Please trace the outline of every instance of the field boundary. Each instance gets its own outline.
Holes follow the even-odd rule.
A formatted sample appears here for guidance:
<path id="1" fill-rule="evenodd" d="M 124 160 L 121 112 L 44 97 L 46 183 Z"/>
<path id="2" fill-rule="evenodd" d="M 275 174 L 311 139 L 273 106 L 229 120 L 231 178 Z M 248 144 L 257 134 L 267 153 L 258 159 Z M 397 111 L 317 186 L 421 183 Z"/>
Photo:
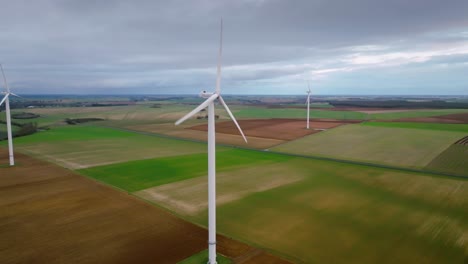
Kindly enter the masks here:
<path id="1" fill-rule="evenodd" d="M 260 152 L 265 152 L 286 155 L 286 156 L 297 157 L 319 160 L 329 161 L 341 163 L 358 165 L 371 167 L 388 169 L 406 172 L 427 174 L 435 176 L 456 178 L 468 180 L 468 175 L 463 175 L 447 173 L 440 172 L 428 170 L 418 169 L 374 163 L 359 161 L 348 160 L 335 158 L 311 155 L 306 155 L 296 154 L 274 151 L 270 151 L 269 149 L 261 150 L 253 148 L 231 145 L 227 144 L 217 143 L 218 146 L 221 146 L 235 148 L 248 150 Z M 177 140 L 207 144 L 205 141 L 199 140 L 182 138 L 156 133 L 140 131 L 124 128 L 109 126 L 101 126 L 107 128 L 140 134 L 149 136 L 165 138 Z"/>

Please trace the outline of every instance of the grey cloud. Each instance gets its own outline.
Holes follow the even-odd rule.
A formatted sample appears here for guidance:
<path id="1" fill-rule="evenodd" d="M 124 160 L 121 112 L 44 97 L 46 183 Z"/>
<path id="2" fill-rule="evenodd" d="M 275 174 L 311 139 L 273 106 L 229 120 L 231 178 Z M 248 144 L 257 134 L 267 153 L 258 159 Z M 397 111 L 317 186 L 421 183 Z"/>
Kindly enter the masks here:
<path id="1" fill-rule="evenodd" d="M 401 0 L 385 1 L 366 0 L 350 1 L 327 0 L 297 1 L 268 0 L 262 1 L 149 1 L 106 1 L 44 0 L 32 1 L 20 0 L 16 1 L 3 1 L 0 15 L 5 22 L 0 24 L 0 60 L 8 71 L 13 86 L 29 91 L 27 87 L 48 88 L 66 92 L 70 88 L 98 87 L 150 87 L 175 86 L 186 92 L 200 85 L 211 85 L 213 77 L 218 43 L 218 23 L 221 16 L 225 19 L 225 51 L 223 61 L 226 67 L 226 78 L 233 82 L 287 77 L 302 74 L 309 69 L 300 68 L 286 69 L 281 64 L 317 64 L 313 67 L 340 67 L 340 58 L 353 52 L 348 49 L 355 46 L 376 45 L 387 46 L 395 50 L 411 50 L 416 46 L 425 47 L 430 43 L 451 43 L 465 41 L 466 36 L 432 37 L 432 33 L 455 31 L 468 28 L 468 1 L 455 0 L 447 2 L 431 0 L 405 1 Z M 251 71 L 228 73 L 229 66 L 250 66 Z M 278 67 L 269 69 L 255 68 L 255 65 L 276 63 Z"/>

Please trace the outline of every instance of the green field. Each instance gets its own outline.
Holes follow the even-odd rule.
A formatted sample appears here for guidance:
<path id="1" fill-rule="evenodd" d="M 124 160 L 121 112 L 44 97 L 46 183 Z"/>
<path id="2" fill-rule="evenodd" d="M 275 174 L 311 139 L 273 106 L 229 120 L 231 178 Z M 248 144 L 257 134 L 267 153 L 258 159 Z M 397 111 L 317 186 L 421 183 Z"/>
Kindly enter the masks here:
<path id="1" fill-rule="evenodd" d="M 425 168 L 429 170 L 468 176 L 468 146 L 454 144 L 452 145 L 439 155 L 432 160 Z"/>
<path id="2" fill-rule="evenodd" d="M 289 259 L 296 263 L 464 263 L 468 253 L 468 180 L 445 177 L 439 177 L 382 168 L 291 156 L 286 154 L 226 147 L 217 147 L 217 224 L 219 233 L 261 248 Z M 186 219 L 200 225 L 207 226 L 207 167 L 206 144 L 145 135 L 92 125 L 56 126 L 50 130 L 15 139 L 16 149 L 79 171 L 83 175 L 119 188 L 165 208 Z M 346 125 L 308 136 L 279 146 L 270 150 L 295 154 L 327 157 L 442 171 L 453 170 L 467 172 L 465 150 L 453 147 L 453 143 L 467 134 L 466 125 L 367 122 L 363 124 Z M 172 122 L 192 106 L 174 106 L 175 113 L 140 106 L 109 110 L 107 124 L 131 124 L 143 122 Z M 235 115 L 253 118 L 269 117 L 271 111 L 285 111 L 283 118 L 306 113 L 301 109 L 270 109 L 234 107 Z M 346 112 L 349 116 L 332 117 L 341 112 L 320 110 L 316 112 L 324 118 L 354 119 L 362 113 Z M 206 261 L 206 253 L 202 252 L 181 263 L 200 263 Z M 94 112 L 79 114 L 88 117 L 96 117 Z M 456 157 L 458 166 L 452 162 Z"/>
<path id="3" fill-rule="evenodd" d="M 255 107 L 249 107 L 251 108 L 240 109 L 234 113 L 237 118 L 306 118 L 306 109 L 287 108 L 281 109 L 274 109 Z M 318 118 L 341 119 L 365 119 L 367 116 L 367 114 L 358 112 L 348 111 L 339 111 L 317 110 L 310 110 L 310 118 Z"/>
<path id="4" fill-rule="evenodd" d="M 16 149 L 41 158 L 53 161 L 65 167 L 73 169 L 80 169 L 88 167 L 121 162 L 159 157 L 165 157 L 206 152 L 206 145 L 201 143 L 189 142 L 158 137 L 143 135 L 90 125 L 78 125 L 76 126 L 69 126 L 55 127 L 50 130 L 38 133 L 25 137 L 21 137 L 14 140 Z M 1 141 L 0 145 L 4 145 L 7 142 Z"/>
<path id="5" fill-rule="evenodd" d="M 122 163 L 108 165 L 79 170 L 79 172 L 96 179 L 118 187 L 131 192 L 186 179 L 207 175 L 207 157 L 206 153 L 197 153 L 199 154 L 181 155 L 152 159 L 133 161 Z M 266 163 L 274 163 L 289 159 L 281 155 L 274 154 L 270 154 L 259 156 L 255 152 L 238 149 L 218 148 L 217 155 L 217 171 L 220 172 L 234 168 L 236 168 L 260 165 Z"/>
<path id="6" fill-rule="evenodd" d="M 447 109 L 425 110 L 411 110 L 399 112 L 379 113 L 375 113 L 369 114 L 361 112 L 351 111 L 313 110 L 310 111 L 310 117 L 313 118 L 347 119 L 368 120 L 375 120 L 384 119 L 384 120 L 405 118 L 420 117 L 427 117 L 436 116 L 459 113 L 468 113 L 468 109 Z M 279 109 L 275 108 L 253 107 L 241 108 L 233 112 L 235 112 L 236 117 L 243 118 L 306 118 L 306 108 L 301 109 L 299 108 L 287 108 Z"/>
<path id="7" fill-rule="evenodd" d="M 204 250 L 178 263 L 179 264 L 206 264 L 208 261 L 208 251 L 206 250 Z M 222 255 L 221 255 L 218 253 L 217 252 L 216 259 L 217 263 L 222 264 L 228 264 L 232 263 L 232 261 Z"/>
<path id="8" fill-rule="evenodd" d="M 357 124 L 353 125 L 346 125 L 312 135 L 280 145 L 271 149 L 273 151 L 303 155 L 321 156 L 349 160 L 391 165 L 417 168 L 421 168 L 425 166 L 434 158 L 457 140 L 465 136 L 467 133 L 461 132 L 387 127 L 371 126 Z"/>
<path id="9" fill-rule="evenodd" d="M 374 119 L 393 119 L 408 118 L 427 117 L 431 117 L 451 114 L 464 113 L 468 113 L 468 109 L 436 109 L 432 110 L 412 110 L 400 112 L 384 113 L 377 113 L 371 114 L 371 118 Z"/>
<path id="10" fill-rule="evenodd" d="M 458 132 L 463 132 L 468 133 L 468 124 L 452 124 L 432 123 L 428 123 L 406 122 L 376 122 L 373 121 L 369 122 L 365 122 L 361 125 L 367 126 L 378 127 L 401 128 L 423 129 L 428 130 L 453 131 Z"/>
<path id="11" fill-rule="evenodd" d="M 468 205 L 468 185 L 466 181 L 357 165 L 287 156 L 265 152 L 226 149 L 218 154 L 218 231 L 223 234 L 271 251 L 296 262 L 313 263 L 418 263 L 459 263 L 464 259 L 468 244 L 464 238 L 468 231 L 468 214 L 465 209 Z M 166 178 L 168 173 L 179 180 L 165 184 L 145 179 L 143 184 L 156 186 L 134 193 L 167 208 L 198 224 L 206 225 L 206 177 L 196 177 L 205 174 L 206 163 L 199 164 L 198 160 L 193 155 L 167 159 L 155 159 L 154 166 L 164 161 L 180 168 L 163 172 L 161 176 L 155 172 L 154 177 Z M 124 177 L 128 171 L 116 169 L 103 180 L 112 184 L 112 178 L 119 178 L 119 184 L 132 186 L 134 179 Z M 132 162 L 133 171 L 145 174 L 152 159 L 144 163 Z M 190 173 L 191 177 L 181 180 L 179 173 Z M 156 199 L 146 196 L 144 192 L 156 194 Z M 391 248 L 392 258 L 386 257 Z M 92 172 L 93 168 L 80 173 Z"/>

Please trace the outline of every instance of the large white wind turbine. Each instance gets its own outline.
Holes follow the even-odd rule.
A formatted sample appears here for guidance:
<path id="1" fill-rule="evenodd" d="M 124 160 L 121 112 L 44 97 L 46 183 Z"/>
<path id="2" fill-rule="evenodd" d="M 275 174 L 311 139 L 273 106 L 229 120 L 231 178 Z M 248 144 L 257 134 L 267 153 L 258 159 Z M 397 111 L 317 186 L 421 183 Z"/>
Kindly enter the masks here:
<path id="1" fill-rule="evenodd" d="M 6 91 L 1 93 L 5 96 L 3 98 L 0 102 L 0 107 L 4 102 L 5 104 L 6 111 L 7 135 L 8 139 L 9 157 L 9 162 L 10 166 L 14 165 L 13 143 L 12 139 L 11 118 L 10 111 L 9 96 L 11 95 L 19 97 L 19 96 L 13 93 L 11 93 L 4 73 L 2 65 L 0 63 L 0 69 L 1 69 L 4 81 L 5 89 Z"/>
<path id="2" fill-rule="evenodd" d="M 178 125 L 190 118 L 208 106 L 208 210 L 209 220 L 208 218 L 209 234 L 208 244 L 209 250 L 209 264 L 216 264 L 216 189 L 215 148 L 215 107 L 214 102 L 217 98 L 222 105 L 223 105 L 230 117 L 237 127 L 246 143 L 248 141 L 235 118 L 221 96 L 220 92 L 221 72 L 222 39 L 223 27 L 223 23 L 221 19 L 220 44 L 218 58 L 217 70 L 216 89 L 214 93 L 203 91 L 200 93 L 200 97 L 207 98 L 204 102 L 189 113 L 177 121 L 175 124 Z"/>
<path id="3" fill-rule="evenodd" d="M 309 82 L 308 82 L 307 101 L 306 99 L 307 107 L 307 124 L 306 128 L 309 129 L 309 121 L 310 105 L 310 92 L 311 94 L 310 86 Z"/>

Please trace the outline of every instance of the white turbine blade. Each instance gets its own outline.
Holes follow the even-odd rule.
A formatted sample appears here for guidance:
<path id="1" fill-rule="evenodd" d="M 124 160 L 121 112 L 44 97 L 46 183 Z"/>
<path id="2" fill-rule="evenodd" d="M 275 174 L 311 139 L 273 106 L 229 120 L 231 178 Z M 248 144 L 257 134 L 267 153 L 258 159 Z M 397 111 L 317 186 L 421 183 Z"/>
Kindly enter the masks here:
<path id="1" fill-rule="evenodd" d="M 9 95 L 10 94 L 6 94 L 0 103 L 0 106 L 3 104 Z"/>
<path id="2" fill-rule="evenodd" d="M 4 81 L 4 85 L 7 92 L 8 94 L 9 92 L 9 88 L 7 82 L 7 80 L 5 76 L 2 64 L 0 64 L 0 69 L 1 69 Z"/>
<path id="3" fill-rule="evenodd" d="M 223 27 L 223 21 L 221 18 L 220 40 L 219 50 L 218 59 L 217 70 L 216 89 L 216 93 L 218 93 L 219 95 L 221 88 L 220 89 L 221 76 L 221 68 L 222 50 L 222 45 Z"/>
<path id="4" fill-rule="evenodd" d="M 24 98 L 16 94 L 10 92 L 9 94 L 15 96 L 15 97 Z"/>
<path id="5" fill-rule="evenodd" d="M 175 125 L 178 125 L 185 121 L 199 112 L 203 109 L 207 107 L 210 103 L 214 101 L 219 95 L 215 93 L 206 100 L 201 104 L 189 113 L 175 122 Z"/>
<path id="6" fill-rule="evenodd" d="M 221 96 L 219 96 L 219 100 L 224 107 L 228 113 L 232 121 L 234 122 L 243 138 L 247 144 L 248 142 L 241 128 L 236 120 L 234 116 Z"/>

